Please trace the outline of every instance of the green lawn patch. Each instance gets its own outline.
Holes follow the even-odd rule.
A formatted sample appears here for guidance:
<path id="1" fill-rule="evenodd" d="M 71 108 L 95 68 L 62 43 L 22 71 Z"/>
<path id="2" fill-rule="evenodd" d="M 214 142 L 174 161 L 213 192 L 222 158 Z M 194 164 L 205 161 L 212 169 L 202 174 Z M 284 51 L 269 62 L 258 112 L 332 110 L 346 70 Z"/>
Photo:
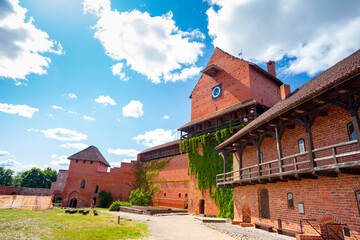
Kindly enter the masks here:
<path id="1" fill-rule="evenodd" d="M 122 221 L 118 225 L 117 217 L 108 213 L 99 212 L 99 216 L 93 216 L 92 211 L 87 215 L 83 215 L 78 213 L 74 214 L 65 214 L 65 209 L 52 209 L 54 210 L 41 211 L 19 210 L 0 210 L 0 239 L 137 239 L 148 235 L 148 230 L 146 224 L 133 221 Z"/>

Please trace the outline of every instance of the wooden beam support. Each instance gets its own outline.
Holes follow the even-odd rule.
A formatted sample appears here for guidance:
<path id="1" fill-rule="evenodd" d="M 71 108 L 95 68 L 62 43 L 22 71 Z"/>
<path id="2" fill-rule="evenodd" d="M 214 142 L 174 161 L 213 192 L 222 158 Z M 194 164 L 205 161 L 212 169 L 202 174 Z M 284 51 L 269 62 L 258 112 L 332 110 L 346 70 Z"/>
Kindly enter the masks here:
<path id="1" fill-rule="evenodd" d="M 300 114 L 307 112 L 305 110 L 299 109 L 295 109 L 296 114 L 297 113 L 301 113 Z"/>

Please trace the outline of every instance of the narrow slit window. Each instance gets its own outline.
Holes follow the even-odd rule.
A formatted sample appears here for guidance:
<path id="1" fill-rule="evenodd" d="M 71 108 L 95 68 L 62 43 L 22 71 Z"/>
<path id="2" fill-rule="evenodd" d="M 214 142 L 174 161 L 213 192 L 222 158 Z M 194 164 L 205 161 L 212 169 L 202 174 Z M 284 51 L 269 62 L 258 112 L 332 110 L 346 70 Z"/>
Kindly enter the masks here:
<path id="1" fill-rule="evenodd" d="M 299 139 L 301 140 L 298 140 L 299 153 L 304 153 L 306 151 L 305 148 L 305 143 L 304 139 Z"/>
<path id="2" fill-rule="evenodd" d="M 99 192 L 98 191 L 99 186 L 95 186 L 94 194 L 95 192 L 95 194 Z"/>
<path id="3" fill-rule="evenodd" d="M 351 123 L 350 122 L 347 126 L 349 138 L 350 141 L 355 140 L 357 139 L 353 124 Z"/>
<path id="4" fill-rule="evenodd" d="M 82 179 L 80 188 L 83 189 L 85 188 L 85 184 L 86 182 L 87 181 L 83 180 Z"/>
<path id="5" fill-rule="evenodd" d="M 293 195 L 292 193 L 288 193 L 287 196 L 288 208 L 294 208 L 294 204 Z"/>
<path id="6" fill-rule="evenodd" d="M 260 162 L 262 165 L 263 161 L 263 154 L 264 153 L 260 152 Z"/>
<path id="7" fill-rule="evenodd" d="M 83 160 L 83 164 L 85 164 L 85 162 L 87 161 Z"/>

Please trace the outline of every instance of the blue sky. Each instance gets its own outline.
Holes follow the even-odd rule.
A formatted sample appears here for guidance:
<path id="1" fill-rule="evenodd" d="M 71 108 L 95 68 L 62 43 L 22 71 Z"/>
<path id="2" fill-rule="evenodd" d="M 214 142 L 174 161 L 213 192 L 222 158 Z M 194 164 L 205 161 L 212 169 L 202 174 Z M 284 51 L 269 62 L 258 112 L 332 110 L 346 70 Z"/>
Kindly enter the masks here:
<path id="1" fill-rule="evenodd" d="M 190 120 L 191 103 L 189 96 L 200 75 L 200 70 L 204 68 L 216 46 L 236 56 L 242 51 L 244 59 L 252 61 L 264 68 L 268 60 L 275 60 L 278 77 L 294 89 L 356 50 L 360 48 L 360 1 L 348 1 L 345 6 L 341 1 L 329 1 L 321 0 L 308 2 L 279 0 L 235 1 L 214 0 L 204 1 L 154 1 L 136 0 L 132 1 L 88 0 L 79 1 L 67 0 L 30 1 L 0 0 L 0 164 L 18 171 L 36 166 L 42 168 L 49 166 L 56 169 L 68 169 L 66 157 L 89 145 L 97 146 L 109 162 L 118 167 L 122 160 L 136 159 L 136 153 L 152 146 L 179 138 L 176 129 Z"/>

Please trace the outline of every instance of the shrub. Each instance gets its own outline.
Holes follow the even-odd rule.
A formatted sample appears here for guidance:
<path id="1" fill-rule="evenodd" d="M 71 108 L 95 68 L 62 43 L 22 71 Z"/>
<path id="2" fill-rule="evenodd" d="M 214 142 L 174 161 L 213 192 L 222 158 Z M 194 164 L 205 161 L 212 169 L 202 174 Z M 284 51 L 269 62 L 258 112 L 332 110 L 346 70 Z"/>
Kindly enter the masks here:
<path id="1" fill-rule="evenodd" d="M 100 202 L 100 207 L 104 208 L 108 207 L 110 203 L 112 200 L 111 192 L 107 192 L 103 190 L 99 192 Z"/>
<path id="2" fill-rule="evenodd" d="M 120 201 L 116 201 L 112 203 L 109 208 L 109 211 L 115 211 L 116 207 L 121 206 L 130 206 L 132 205 L 128 202 Z"/>
<path id="3" fill-rule="evenodd" d="M 152 195 L 151 193 L 139 188 L 131 191 L 129 199 L 130 199 L 130 203 L 133 205 L 144 206 L 148 206 L 152 197 Z"/>

